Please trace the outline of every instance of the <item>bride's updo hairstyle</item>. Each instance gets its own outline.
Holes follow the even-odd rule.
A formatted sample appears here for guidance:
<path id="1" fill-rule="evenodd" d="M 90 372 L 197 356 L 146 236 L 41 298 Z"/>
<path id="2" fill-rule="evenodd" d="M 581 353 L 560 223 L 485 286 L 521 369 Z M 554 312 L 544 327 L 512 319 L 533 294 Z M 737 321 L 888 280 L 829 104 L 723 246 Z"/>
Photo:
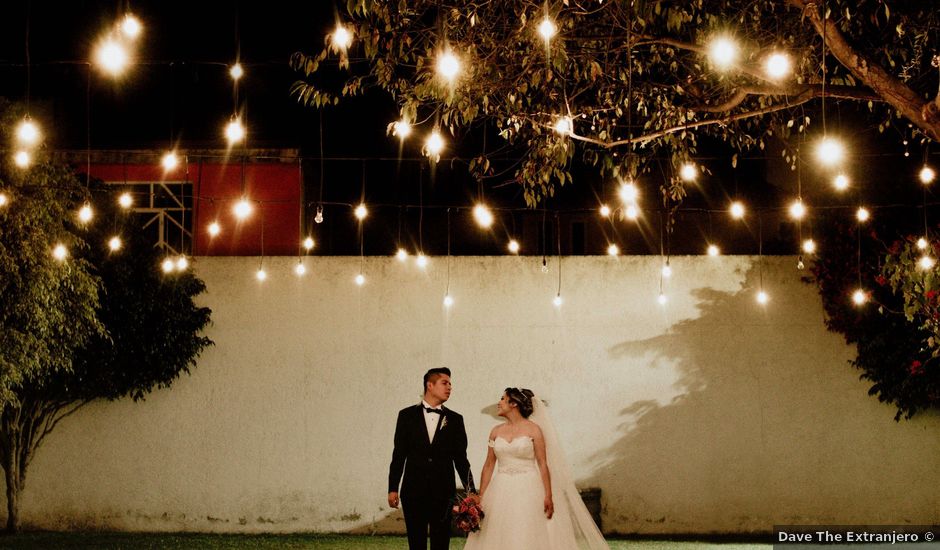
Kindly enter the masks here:
<path id="1" fill-rule="evenodd" d="M 520 413 L 524 418 L 528 418 L 533 412 L 533 404 L 534 392 L 528 389 L 522 388 L 506 388 L 505 393 L 510 401 L 516 404 Z"/>

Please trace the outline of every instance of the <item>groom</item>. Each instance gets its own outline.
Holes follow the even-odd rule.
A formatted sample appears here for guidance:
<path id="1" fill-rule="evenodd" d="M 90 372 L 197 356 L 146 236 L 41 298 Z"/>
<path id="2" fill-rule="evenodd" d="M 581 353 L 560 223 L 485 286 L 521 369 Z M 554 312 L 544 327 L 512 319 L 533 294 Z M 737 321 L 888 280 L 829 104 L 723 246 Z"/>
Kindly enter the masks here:
<path id="1" fill-rule="evenodd" d="M 430 534 L 430 550 L 444 550 L 449 549 L 451 508 L 455 493 L 454 470 L 459 475 L 464 486 L 474 493 L 469 462 L 466 455 L 467 439 L 462 415 L 441 406 L 449 399 L 452 387 L 449 368 L 431 368 L 424 376 L 424 395 L 421 403 L 405 408 L 399 412 L 394 439 L 394 447 L 390 466 L 388 502 L 393 509 L 402 504 L 410 550 L 427 550 L 427 542 Z M 399 499 L 399 485 L 401 481 L 401 495 Z"/>

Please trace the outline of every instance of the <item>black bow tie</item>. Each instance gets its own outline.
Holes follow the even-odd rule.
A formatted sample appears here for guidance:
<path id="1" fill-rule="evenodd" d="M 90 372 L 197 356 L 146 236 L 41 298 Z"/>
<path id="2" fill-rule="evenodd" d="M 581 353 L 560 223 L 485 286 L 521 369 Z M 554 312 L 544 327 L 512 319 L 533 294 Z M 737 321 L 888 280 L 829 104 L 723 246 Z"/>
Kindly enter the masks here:
<path id="1" fill-rule="evenodd" d="M 444 414 L 443 413 L 442 409 L 437 409 L 428 407 L 424 407 L 424 410 L 428 413 Z"/>

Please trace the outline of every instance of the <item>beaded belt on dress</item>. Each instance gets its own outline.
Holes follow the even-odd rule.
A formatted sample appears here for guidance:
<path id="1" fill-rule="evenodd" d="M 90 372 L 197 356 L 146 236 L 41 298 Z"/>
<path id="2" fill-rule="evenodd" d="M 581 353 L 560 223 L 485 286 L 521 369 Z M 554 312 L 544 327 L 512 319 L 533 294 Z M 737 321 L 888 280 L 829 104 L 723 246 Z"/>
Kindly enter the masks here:
<path id="1" fill-rule="evenodd" d="M 519 466 L 515 467 L 511 466 L 502 466 L 498 468 L 498 472 L 503 474 L 514 475 L 528 473 L 533 472 L 536 470 L 529 466 Z"/>

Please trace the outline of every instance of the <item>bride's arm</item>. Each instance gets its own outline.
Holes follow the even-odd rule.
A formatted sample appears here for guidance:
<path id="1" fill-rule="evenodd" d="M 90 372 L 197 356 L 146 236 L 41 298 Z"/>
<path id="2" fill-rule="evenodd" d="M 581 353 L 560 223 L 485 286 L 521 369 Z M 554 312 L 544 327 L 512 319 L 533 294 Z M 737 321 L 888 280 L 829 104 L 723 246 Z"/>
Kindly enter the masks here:
<path id="1" fill-rule="evenodd" d="M 536 459 L 544 488 L 544 509 L 546 516 L 550 519 L 554 512 L 551 484 L 550 472 L 547 463 L 545 442 L 540 428 L 536 425 L 534 430 L 533 441 Z"/>
<path id="2" fill-rule="evenodd" d="M 497 431 L 497 427 L 494 427 L 491 431 L 488 442 L 488 451 L 481 475 L 481 483 L 479 491 L 479 496 L 482 498 L 492 478 L 492 476 L 496 463 L 496 458 L 494 450 L 490 443 L 494 440 Z"/>

